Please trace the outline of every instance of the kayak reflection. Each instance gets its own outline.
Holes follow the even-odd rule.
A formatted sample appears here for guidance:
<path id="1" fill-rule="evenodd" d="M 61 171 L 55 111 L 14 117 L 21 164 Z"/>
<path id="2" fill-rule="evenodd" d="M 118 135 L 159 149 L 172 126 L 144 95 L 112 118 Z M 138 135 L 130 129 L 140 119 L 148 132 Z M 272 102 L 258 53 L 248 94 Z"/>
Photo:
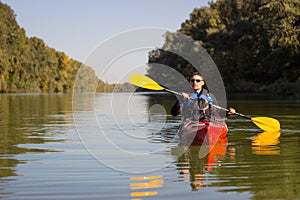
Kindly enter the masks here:
<path id="1" fill-rule="evenodd" d="M 280 137 L 280 133 L 279 131 L 277 132 L 263 132 L 252 138 L 252 153 L 258 155 L 276 155 L 280 154 L 280 147 L 278 146 L 280 142 L 279 137 Z"/>
<path id="2" fill-rule="evenodd" d="M 220 165 L 219 161 L 225 160 L 227 149 L 227 137 L 220 137 L 215 143 L 211 145 L 207 144 L 186 146 L 181 144 L 176 148 L 172 152 L 173 154 L 180 155 L 178 159 L 177 165 L 177 169 L 180 175 L 180 180 L 185 182 L 189 181 L 192 190 L 198 190 L 208 185 L 205 182 L 205 177 L 206 177 L 205 173 L 211 172 Z M 231 151 L 234 152 L 234 150 Z"/>

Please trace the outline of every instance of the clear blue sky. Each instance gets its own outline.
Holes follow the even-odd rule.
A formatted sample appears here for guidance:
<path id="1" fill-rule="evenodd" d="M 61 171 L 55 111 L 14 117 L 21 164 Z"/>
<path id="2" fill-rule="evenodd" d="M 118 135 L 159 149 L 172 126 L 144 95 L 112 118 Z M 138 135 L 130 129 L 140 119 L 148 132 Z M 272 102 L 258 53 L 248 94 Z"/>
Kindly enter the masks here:
<path id="1" fill-rule="evenodd" d="M 181 23 L 188 19 L 190 14 L 194 9 L 208 5 L 208 0 L 106 0 L 47 0 L 0 0 L 7 4 L 15 11 L 19 25 L 25 29 L 28 37 L 36 36 L 44 40 L 47 45 L 57 50 L 65 52 L 69 57 L 86 63 L 86 59 L 89 54 L 95 47 L 114 35 L 133 29 L 147 27 L 158 27 L 174 31 L 180 28 Z M 113 80 L 106 80 L 110 82 Z"/>

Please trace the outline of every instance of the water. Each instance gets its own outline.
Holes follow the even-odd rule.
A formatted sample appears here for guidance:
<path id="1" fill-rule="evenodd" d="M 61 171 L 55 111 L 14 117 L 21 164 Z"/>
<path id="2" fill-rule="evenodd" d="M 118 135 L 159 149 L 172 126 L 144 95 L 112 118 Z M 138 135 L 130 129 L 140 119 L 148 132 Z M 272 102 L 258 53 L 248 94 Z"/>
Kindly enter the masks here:
<path id="1" fill-rule="evenodd" d="M 280 121 L 282 130 L 279 139 L 277 133 L 263 133 L 248 120 L 232 116 L 227 121 L 229 129 L 227 142 L 214 148 L 208 155 L 199 158 L 199 146 L 186 147 L 178 145 L 177 131 L 181 120 L 168 115 L 174 100 L 173 96 L 158 94 L 123 94 L 67 95 L 53 94 L 49 95 L 29 94 L 25 95 L 1 94 L 0 103 L 0 198 L 7 199 L 184 199 L 300 199 L 300 127 L 299 118 L 300 106 L 299 101 L 252 98 L 236 98 L 228 103 L 244 114 L 274 117 Z"/>

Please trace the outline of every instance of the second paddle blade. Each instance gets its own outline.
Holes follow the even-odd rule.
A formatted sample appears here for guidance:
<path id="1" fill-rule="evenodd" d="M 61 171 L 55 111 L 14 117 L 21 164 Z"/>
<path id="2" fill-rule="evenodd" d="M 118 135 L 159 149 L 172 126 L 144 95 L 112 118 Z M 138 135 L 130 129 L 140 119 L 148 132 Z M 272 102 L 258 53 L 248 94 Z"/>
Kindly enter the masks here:
<path id="1" fill-rule="evenodd" d="M 146 76 L 139 74 L 132 74 L 130 78 L 130 83 L 139 87 L 152 90 L 164 90 L 164 88 L 160 86 L 160 85 L 150 78 Z"/>
<path id="2" fill-rule="evenodd" d="M 254 117 L 250 119 L 252 120 L 252 122 L 257 126 L 263 130 L 266 131 L 280 131 L 280 125 L 279 121 L 273 118 L 267 117 Z"/>

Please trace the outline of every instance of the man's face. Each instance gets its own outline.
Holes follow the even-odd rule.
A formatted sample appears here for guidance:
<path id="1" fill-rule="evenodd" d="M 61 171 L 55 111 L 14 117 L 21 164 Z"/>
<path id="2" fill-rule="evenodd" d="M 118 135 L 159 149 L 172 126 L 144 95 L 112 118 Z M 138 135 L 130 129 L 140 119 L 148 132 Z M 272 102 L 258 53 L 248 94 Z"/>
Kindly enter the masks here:
<path id="1" fill-rule="evenodd" d="M 190 82 L 190 83 L 192 87 L 195 91 L 200 92 L 202 88 L 203 84 L 204 86 L 204 81 L 203 77 L 202 77 L 198 75 L 195 75 L 191 77 Z"/>

